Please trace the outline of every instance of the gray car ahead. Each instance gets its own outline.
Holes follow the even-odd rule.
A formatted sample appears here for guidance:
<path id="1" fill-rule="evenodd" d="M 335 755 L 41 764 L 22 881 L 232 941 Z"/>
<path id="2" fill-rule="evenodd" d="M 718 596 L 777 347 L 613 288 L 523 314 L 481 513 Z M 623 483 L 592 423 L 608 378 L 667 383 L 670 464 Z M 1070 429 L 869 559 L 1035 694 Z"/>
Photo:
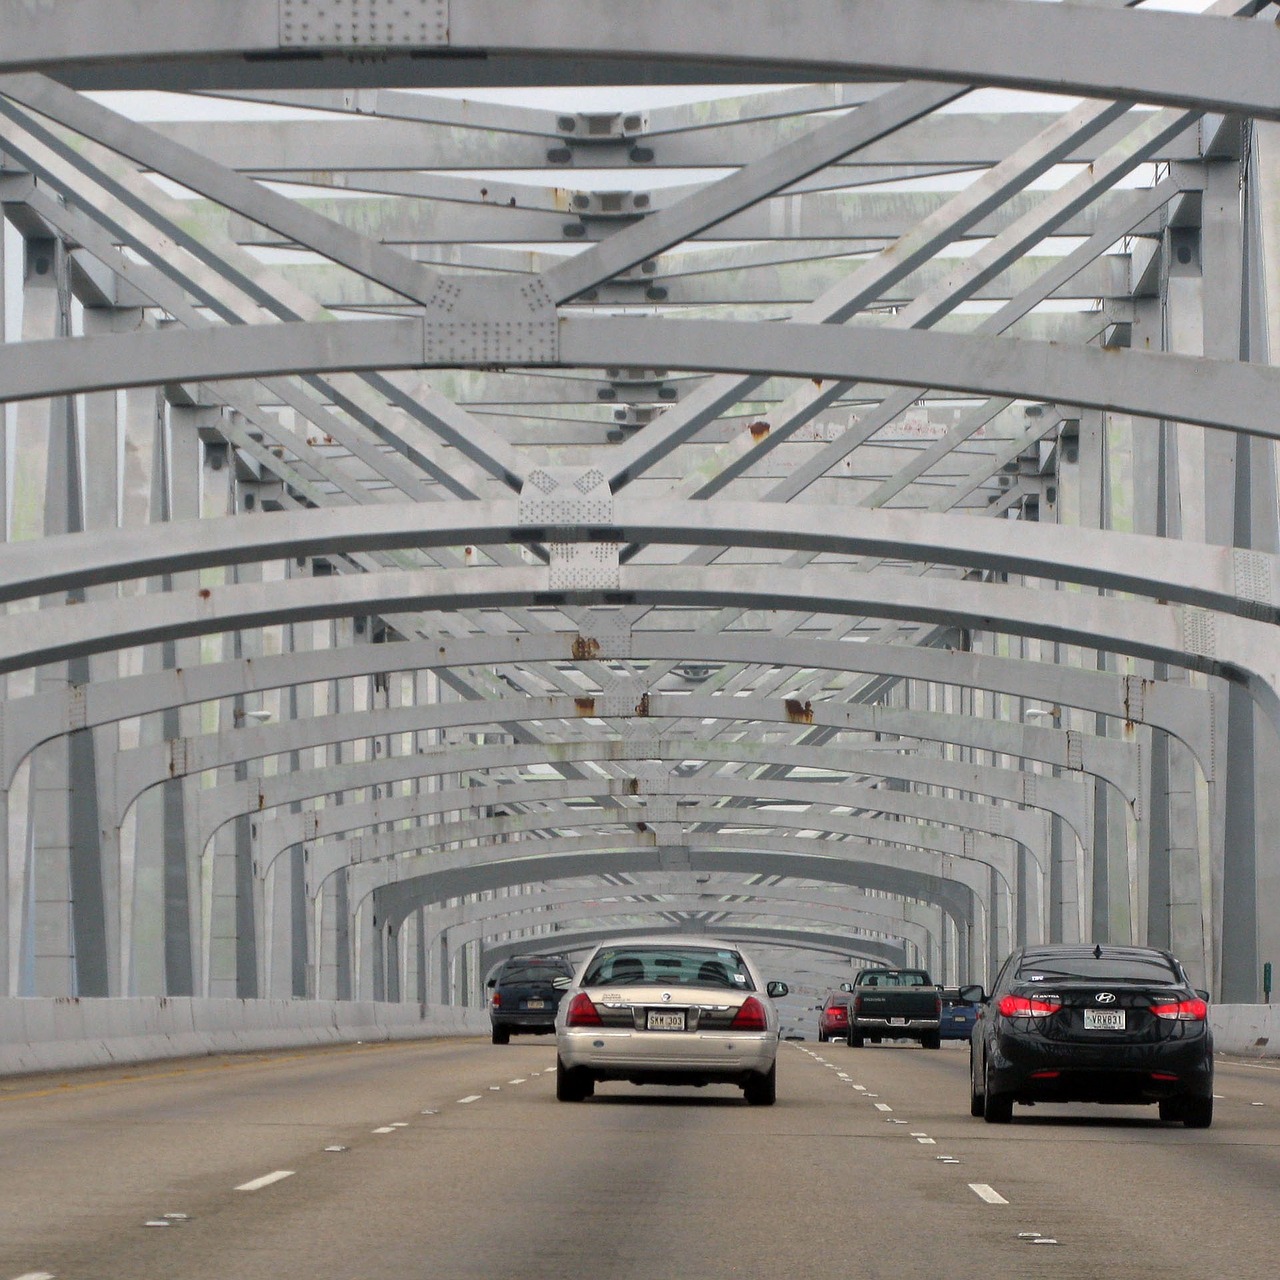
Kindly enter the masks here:
<path id="1" fill-rule="evenodd" d="M 776 1097 L 776 1061 L 780 1022 L 772 999 L 787 995 L 786 983 L 763 981 L 753 962 L 732 944 L 703 939 L 693 943 L 655 938 L 612 941 L 597 946 L 566 987 L 557 1017 L 557 1099 L 578 1102 L 592 1095 L 597 1081 L 625 1080 L 635 1084 L 695 1085 L 726 1083 L 739 1085 L 750 1105 L 772 1105 Z"/>

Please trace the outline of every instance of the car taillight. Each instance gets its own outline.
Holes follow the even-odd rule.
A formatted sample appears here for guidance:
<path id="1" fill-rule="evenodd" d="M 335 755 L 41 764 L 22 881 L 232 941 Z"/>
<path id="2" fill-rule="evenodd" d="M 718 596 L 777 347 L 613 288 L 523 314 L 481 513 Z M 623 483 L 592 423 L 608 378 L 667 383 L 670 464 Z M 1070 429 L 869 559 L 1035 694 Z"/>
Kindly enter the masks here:
<path id="1" fill-rule="evenodd" d="M 863 999 L 860 995 L 855 998 L 853 1004 L 853 1010 L 855 1014 L 860 1013 L 863 1005 Z"/>
<path id="2" fill-rule="evenodd" d="M 1205 1021 L 1207 1017 L 1207 1003 L 1198 997 L 1190 1000 L 1156 1005 L 1151 1006 L 1151 1012 L 1158 1017 L 1169 1020 L 1190 1021 Z"/>
<path id="3" fill-rule="evenodd" d="M 499 992 L 495 990 L 492 995 L 492 1005 L 495 1009 L 501 1005 L 501 997 Z"/>
<path id="4" fill-rule="evenodd" d="M 566 1026 L 597 1026 L 602 1025 L 602 1020 L 597 1008 L 585 992 L 580 992 L 571 1002 L 566 1018 Z"/>
<path id="5" fill-rule="evenodd" d="M 998 1008 L 1001 1015 L 1007 1017 L 1044 1017 L 1058 1012 L 1061 1007 L 1061 1000 L 1056 998 L 1046 999 L 1021 996 L 1006 995 L 999 1000 Z"/>
<path id="6" fill-rule="evenodd" d="M 747 996 L 737 1011 L 730 1025 L 730 1029 L 746 1031 L 765 1031 L 767 1027 L 766 1015 L 763 1005 L 753 996 Z"/>

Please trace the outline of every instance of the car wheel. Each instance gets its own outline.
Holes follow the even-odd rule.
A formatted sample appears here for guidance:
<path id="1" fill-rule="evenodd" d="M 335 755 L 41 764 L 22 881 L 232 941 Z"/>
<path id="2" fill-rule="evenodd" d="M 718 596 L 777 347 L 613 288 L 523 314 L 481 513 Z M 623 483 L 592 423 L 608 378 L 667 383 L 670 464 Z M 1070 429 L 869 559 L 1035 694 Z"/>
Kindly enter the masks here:
<path id="1" fill-rule="evenodd" d="M 763 1074 L 753 1074 L 743 1088 L 745 1100 L 750 1106 L 772 1106 L 776 1100 L 776 1061 L 768 1072 Z"/>
<path id="2" fill-rule="evenodd" d="M 561 1058 L 557 1055 L 556 1074 L 556 1097 L 559 1102 L 580 1102 L 594 1093 L 594 1083 L 583 1069 L 566 1067 Z"/>
<path id="3" fill-rule="evenodd" d="M 990 1087 L 989 1076 L 984 1074 L 984 1085 L 983 1116 L 987 1123 L 996 1124 L 1009 1124 L 1012 1118 L 1013 1102 L 1011 1095 L 1005 1094 L 994 1094 Z"/>
<path id="4" fill-rule="evenodd" d="M 1181 1100 L 1181 1105 L 1179 1109 L 1179 1117 L 1186 1128 L 1208 1128 L 1212 1125 L 1213 1113 L 1213 1097 L 1188 1097 Z"/>
<path id="5" fill-rule="evenodd" d="M 970 1105 L 970 1113 L 972 1117 L 979 1118 L 983 1117 L 985 1113 L 985 1093 L 979 1089 L 977 1084 L 976 1063 L 974 1056 L 971 1050 L 970 1075 L 971 1092 Z"/>
<path id="6" fill-rule="evenodd" d="M 850 1031 L 847 1042 L 850 1048 L 862 1048 L 864 1045 L 864 1038 L 862 1034 Z"/>
<path id="7" fill-rule="evenodd" d="M 934 1050 L 940 1049 L 941 1039 L 939 1032 L 927 1032 L 922 1034 L 921 1041 L 921 1047 L 925 1049 Z"/>
<path id="8" fill-rule="evenodd" d="M 492 1043 L 496 1045 L 505 1045 L 509 1043 L 510 1037 L 510 1033 L 509 1029 L 504 1027 L 494 1026 L 492 1029 Z"/>

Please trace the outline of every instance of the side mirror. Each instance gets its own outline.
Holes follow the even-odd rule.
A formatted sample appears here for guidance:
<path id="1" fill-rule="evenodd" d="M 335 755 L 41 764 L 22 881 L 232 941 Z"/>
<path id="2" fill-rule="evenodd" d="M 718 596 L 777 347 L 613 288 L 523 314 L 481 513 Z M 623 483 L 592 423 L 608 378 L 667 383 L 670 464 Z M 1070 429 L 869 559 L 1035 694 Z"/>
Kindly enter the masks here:
<path id="1" fill-rule="evenodd" d="M 552 981 L 553 988 L 560 991 L 566 990 L 573 986 L 573 978 L 568 976 L 557 976 Z"/>
<path id="2" fill-rule="evenodd" d="M 976 1004 L 985 1003 L 989 998 L 983 987 L 979 984 L 973 984 L 959 987 L 958 991 L 959 997 L 967 1003 Z"/>
<path id="3" fill-rule="evenodd" d="M 786 996 L 789 992 L 789 988 L 786 983 L 779 981 L 769 981 L 766 986 L 766 993 L 771 998 L 780 998 Z"/>
<path id="4" fill-rule="evenodd" d="M 1211 1002 L 1211 996 L 1209 991 L 1200 989 L 1195 989 L 1195 994 L 1207 1003 Z"/>
<path id="5" fill-rule="evenodd" d="M 496 987 L 497 983 L 496 978 L 489 978 L 486 983 L 486 987 L 492 989 Z"/>
<path id="6" fill-rule="evenodd" d="M 854 989 L 853 984 L 848 982 L 842 982 L 839 989 L 842 991 L 851 993 Z"/>

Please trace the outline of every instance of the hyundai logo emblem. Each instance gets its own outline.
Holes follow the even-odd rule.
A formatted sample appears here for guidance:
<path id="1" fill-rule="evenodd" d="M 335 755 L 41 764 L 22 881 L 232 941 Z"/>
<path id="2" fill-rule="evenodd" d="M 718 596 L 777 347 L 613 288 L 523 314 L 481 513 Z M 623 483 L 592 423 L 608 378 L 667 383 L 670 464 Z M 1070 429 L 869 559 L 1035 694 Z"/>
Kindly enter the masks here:
<path id="1" fill-rule="evenodd" d="M 664 991 L 661 995 L 661 1000 L 668 1003 L 671 999 L 671 993 Z"/>
<path id="2" fill-rule="evenodd" d="M 1095 995 L 1096 1002 L 1100 1004 L 1107 1004 L 1114 1003 L 1116 999 L 1115 994 L 1108 992 L 1100 992 Z"/>

